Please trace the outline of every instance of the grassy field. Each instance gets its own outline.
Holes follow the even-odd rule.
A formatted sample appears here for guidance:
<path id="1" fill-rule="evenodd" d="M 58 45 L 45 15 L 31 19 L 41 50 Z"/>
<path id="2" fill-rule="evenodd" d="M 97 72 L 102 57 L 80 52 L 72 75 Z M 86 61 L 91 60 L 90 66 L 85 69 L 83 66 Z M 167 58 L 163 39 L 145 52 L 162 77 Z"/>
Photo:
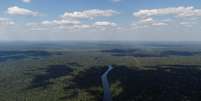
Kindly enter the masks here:
<path id="1" fill-rule="evenodd" d="M 0 43 L 0 101 L 102 101 L 103 92 L 100 77 L 106 69 L 108 64 L 112 64 L 114 68 L 109 75 L 111 85 L 111 89 L 114 101 L 199 101 L 201 98 L 201 70 L 200 72 L 201 64 L 201 45 L 196 43 L 191 44 L 171 43 L 165 43 L 161 44 L 155 43 L 135 43 L 127 42 L 117 43 L 113 42 L 95 43 L 85 42 L 87 43 L 50 43 L 46 44 L 42 43 L 28 43 L 26 44 L 18 43 L 14 45 L 10 43 Z"/>

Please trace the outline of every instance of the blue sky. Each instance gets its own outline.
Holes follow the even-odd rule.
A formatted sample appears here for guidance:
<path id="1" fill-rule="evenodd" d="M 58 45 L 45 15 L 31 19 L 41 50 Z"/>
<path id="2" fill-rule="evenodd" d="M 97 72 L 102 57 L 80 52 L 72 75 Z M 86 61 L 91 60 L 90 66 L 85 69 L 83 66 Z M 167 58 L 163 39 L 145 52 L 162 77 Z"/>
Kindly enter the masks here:
<path id="1" fill-rule="evenodd" d="M 201 41 L 201 1 L 199 0 L 0 0 L 0 41 L 14 41 L 18 40 L 33 41 L 45 41 L 76 40 L 110 40 L 149 41 Z"/>

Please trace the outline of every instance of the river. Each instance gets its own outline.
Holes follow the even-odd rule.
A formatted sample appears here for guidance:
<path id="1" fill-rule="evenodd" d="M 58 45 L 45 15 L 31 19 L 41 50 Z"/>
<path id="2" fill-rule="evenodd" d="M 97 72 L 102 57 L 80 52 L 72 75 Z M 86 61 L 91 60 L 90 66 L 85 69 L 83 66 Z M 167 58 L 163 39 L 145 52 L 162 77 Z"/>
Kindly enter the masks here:
<path id="1" fill-rule="evenodd" d="M 112 97 L 109 84 L 108 79 L 108 77 L 107 77 L 109 73 L 113 68 L 111 65 L 108 65 L 108 69 L 107 70 L 101 77 L 103 88 L 104 92 L 103 101 L 112 101 Z"/>

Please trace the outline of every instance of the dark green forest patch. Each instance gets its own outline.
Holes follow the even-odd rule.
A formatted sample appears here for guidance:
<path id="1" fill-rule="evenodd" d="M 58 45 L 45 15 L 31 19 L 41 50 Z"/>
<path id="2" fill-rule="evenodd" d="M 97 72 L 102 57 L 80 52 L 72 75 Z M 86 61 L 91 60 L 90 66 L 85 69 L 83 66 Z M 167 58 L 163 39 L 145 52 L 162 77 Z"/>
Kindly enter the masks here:
<path id="1" fill-rule="evenodd" d="M 130 67 L 122 66 L 115 66 L 115 69 L 112 70 L 110 75 L 109 76 L 110 81 L 113 83 L 117 82 L 117 81 L 121 83 L 122 92 L 117 96 L 114 97 L 114 101 L 198 101 L 201 97 L 201 79 L 200 81 L 201 76 L 201 72 L 200 68 L 201 66 L 193 65 L 186 65 L 188 66 L 182 65 L 170 65 L 166 66 L 154 66 L 150 67 L 155 69 L 146 70 L 132 69 L 128 68 Z"/>

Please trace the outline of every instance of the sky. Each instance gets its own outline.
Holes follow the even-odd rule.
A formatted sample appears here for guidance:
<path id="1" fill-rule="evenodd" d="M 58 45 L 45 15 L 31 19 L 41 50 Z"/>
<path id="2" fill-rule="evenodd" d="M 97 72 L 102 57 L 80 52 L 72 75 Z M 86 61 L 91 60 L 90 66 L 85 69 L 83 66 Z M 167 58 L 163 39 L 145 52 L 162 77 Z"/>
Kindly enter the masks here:
<path id="1" fill-rule="evenodd" d="M 106 41 L 201 41 L 201 0 L 0 0 L 0 41 L 64 41 L 69 40 L 76 41 L 74 40 L 81 41 L 101 40 Z"/>

